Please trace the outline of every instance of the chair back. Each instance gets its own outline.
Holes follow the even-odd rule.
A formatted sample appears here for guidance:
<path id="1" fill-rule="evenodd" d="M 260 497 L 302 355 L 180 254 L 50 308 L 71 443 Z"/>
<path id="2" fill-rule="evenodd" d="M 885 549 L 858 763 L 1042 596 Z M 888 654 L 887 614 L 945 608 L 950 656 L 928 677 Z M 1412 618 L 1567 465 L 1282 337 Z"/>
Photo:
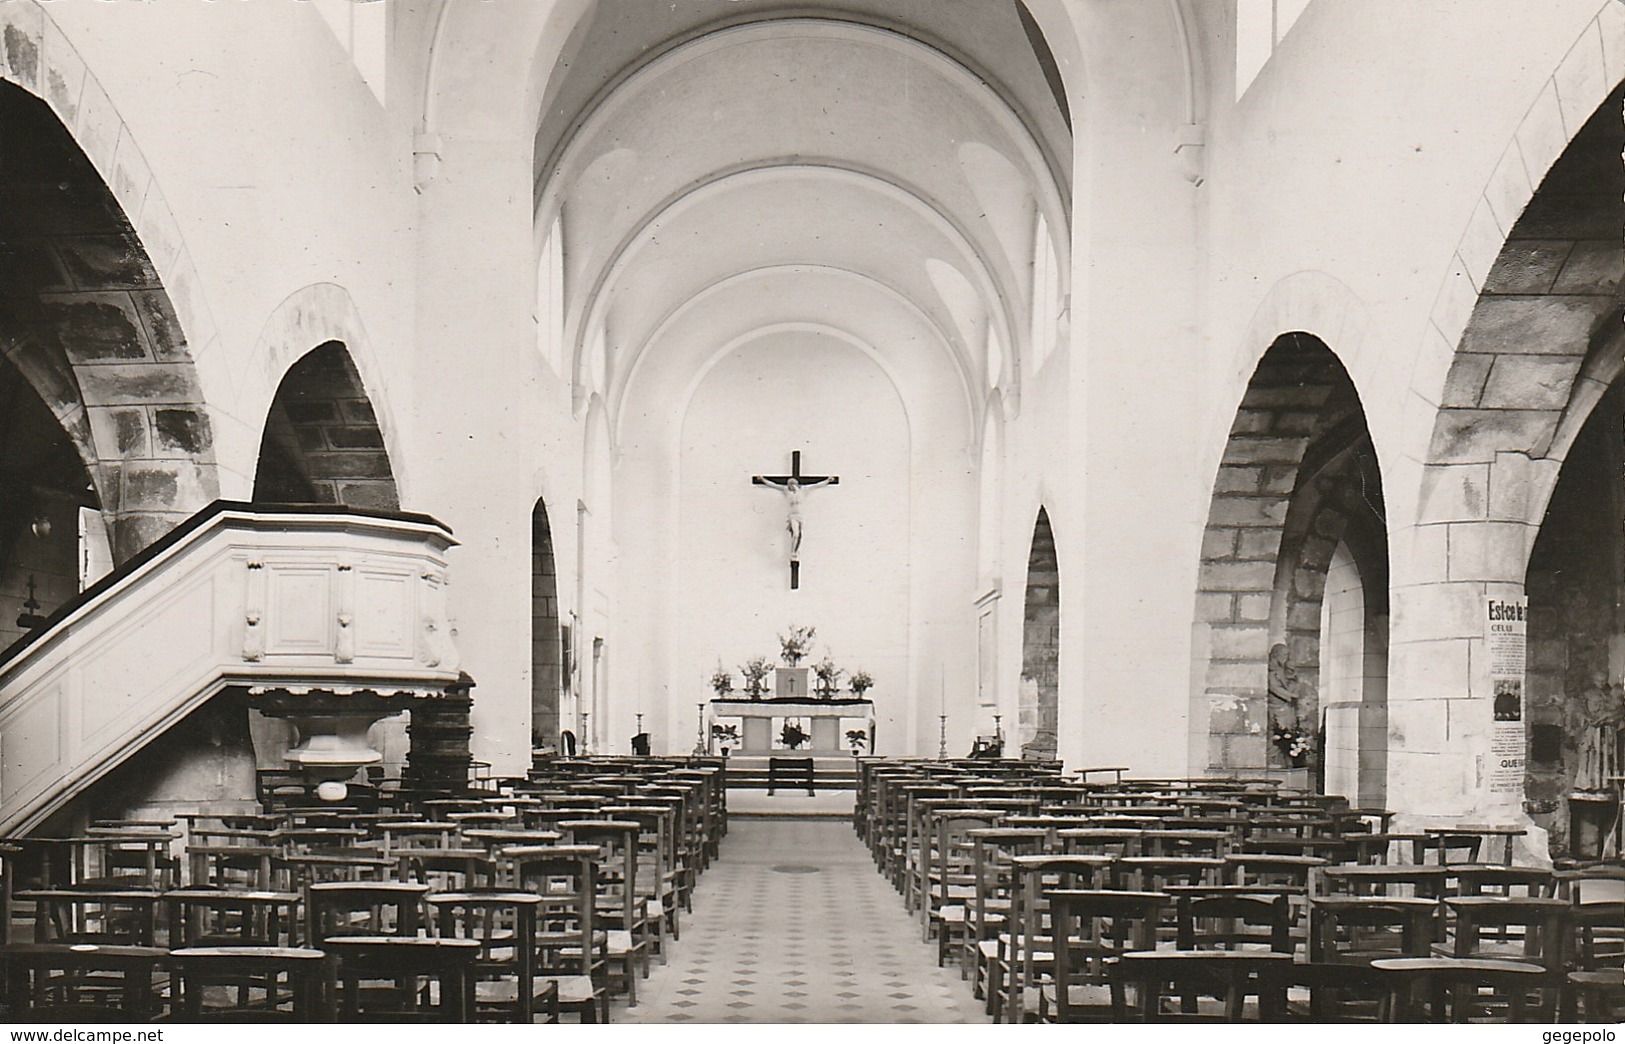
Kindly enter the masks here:
<path id="1" fill-rule="evenodd" d="M 416 934 L 422 920 L 422 903 L 429 890 L 427 885 L 401 882 L 319 882 L 308 885 L 304 891 L 308 924 L 306 937 L 311 945 L 320 947 L 327 939 L 339 936 L 410 936 Z"/>
<path id="2" fill-rule="evenodd" d="M 1080 1002 L 1085 993 L 1077 987 L 1105 984 L 1108 962 L 1126 952 L 1155 949 L 1157 926 L 1171 897 L 1161 893 L 1067 889 L 1050 889 L 1044 893 L 1049 909 L 1050 933 L 1054 953 L 1053 976 L 1057 1021 L 1065 1023 L 1105 1018 L 1109 1012 L 1102 1006 Z"/>

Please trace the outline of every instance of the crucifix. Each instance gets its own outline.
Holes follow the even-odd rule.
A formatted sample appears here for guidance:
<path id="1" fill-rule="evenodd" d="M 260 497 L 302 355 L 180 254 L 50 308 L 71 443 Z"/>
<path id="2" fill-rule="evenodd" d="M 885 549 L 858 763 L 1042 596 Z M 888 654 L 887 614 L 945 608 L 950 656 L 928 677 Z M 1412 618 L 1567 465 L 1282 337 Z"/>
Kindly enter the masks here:
<path id="1" fill-rule="evenodd" d="M 839 476 L 825 476 L 803 475 L 800 470 L 801 451 L 792 451 L 792 465 L 790 474 L 773 476 L 752 476 L 752 484 L 772 487 L 786 496 L 788 512 L 786 526 L 790 541 L 790 586 L 792 590 L 799 588 L 799 552 L 802 536 L 801 502 L 807 490 L 824 486 L 838 484 Z"/>

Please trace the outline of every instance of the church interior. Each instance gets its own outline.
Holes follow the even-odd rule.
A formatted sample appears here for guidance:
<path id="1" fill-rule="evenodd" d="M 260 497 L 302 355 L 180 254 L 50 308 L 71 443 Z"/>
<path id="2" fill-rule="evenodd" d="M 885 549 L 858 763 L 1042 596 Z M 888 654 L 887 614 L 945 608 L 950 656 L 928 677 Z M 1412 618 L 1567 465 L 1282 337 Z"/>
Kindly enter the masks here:
<path id="1" fill-rule="evenodd" d="M 0 3 L 0 1020 L 731 1023 L 1612 1021 L 1625 1007 L 1625 2 L 1609 0 L 329 0 L 121 3 Z"/>

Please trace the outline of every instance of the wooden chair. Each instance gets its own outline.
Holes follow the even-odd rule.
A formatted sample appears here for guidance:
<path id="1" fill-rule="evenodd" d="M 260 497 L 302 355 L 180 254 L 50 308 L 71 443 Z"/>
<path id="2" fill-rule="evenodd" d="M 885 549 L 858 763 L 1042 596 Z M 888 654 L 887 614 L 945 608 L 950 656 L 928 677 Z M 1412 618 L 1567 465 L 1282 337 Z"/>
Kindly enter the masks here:
<path id="1" fill-rule="evenodd" d="M 1544 979 L 1530 984 L 1542 991 L 1536 1010 L 1545 1019 L 1555 1018 L 1565 977 L 1570 965 L 1572 910 L 1568 901 L 1554 898 L 1511 898 L 1499 896 L 1446 897 L 1443 905 L 1453 917 L 1453 938 L 1448 945 L 1450 955 L 1459 959 L 1506 959 L 1539 965 L 1547 971 Z"/>
<path id="2" fill-rule="evenodd" d="M 1236 951 L 1265 949 L 1269 952 L 1291 954 L 1295 949 L 1292 934 L 1293 917 L 1287 896 L 1281 893 L 1272 897 L 1221 893 L 1204 895 L 1198 892 L 1178 895 L 1176 902 L 1177 948 L 1184 951 L 1215 950 Z"/>
<path id="3" fill-rule="evenodd" d="M 1625 866 L 1596 866 L 1579 870 L 1564 871 L 1556 877 L 1557 894 L 1570 900 L 1573 905 L 1572 919 L 1575 929 L 1574 952 L 1575 962 L 1580 970 L 1591 970 L 1625 965 Z"/>
<path id="4" fill-rule="evenodd" d="M 302 899 L 300 893 L 202 888 L 196 887 L 165 892 L 164 899 L 169 911 L 169 943 L 175 947 L 237 946 L 292 947 L 299 943 L 305 926 Z"/>
<path id="5" fill-rule="evenodd" d="M 177 1016 L 186 1022 L 265 1022 L 328 1023 L 334 1020 L 334 984 L 336 963 L 320 949 L 240 945 L 230 946 L 185 947 L 173 950 L 169 956 L 175 971 L 175 994 L 179 998 Z M 225 1006 L 215 1002 L 221 995 L 235 1000 Z"/>
<path id="6" fill-rule="evenodd" d="M 1415 897 L 1356 896 L 1312 896 L 1310 902 L 1310 960 L 1323 963 L 1346 963 L 1369 964 L 1378 959 L 1427 956 L 1438 931 L 1440 904 L 1435 900 Z"/>
<path id="7" fill-rule="evenodd" d="M 1053 963 L 1050 983 L 1038 987 L 1038 1020 L 1060 1022 L 1109 1021 L 1115 1006 L 1106 973 L 1110 962 L 1130 952 L 1155 949 L 1156 929 L 1171 898 L 1165 894 L 1148 892 L 1053 889 L 1044 892 L 1048 904 Z"/>
<path id="8" fill-rule="evenodd" d="M 972 831 L 994 826 L 1002 817 L 1002 812 L 977 809 L 942 809 L 931 813 L 931 839 L 921 865 L 925 878 L 920 884 L 926 902 L 923 908 L 926 940 L 936 934 L 939 966 L 946 962 L 949 953 L 957 946 L 962 946 L 966 937 L 967 903 L 974 896 L 974 876 Z"/>
<path id="9" fill-rule="evenodd" d="M 1494 998 L 1506 998 L 1505 1016 L 1493 1020 L 1518 1023 L 1527 1021 L 1524 999 L 1528 991 L 1546 979 L 1548 972 L 1539 965 L 1512 961 L 1426 957 L 1377 959 L 1370 966 L 1389 978 L 1388 998 L 1384 1006 L 1383 1021 L 1393 1023 L 1426 1022 L 1451 1022 L 1462 1023 L 1487 1016 L 1480 990 L 1489 990 Z"/>
<path id="10" fill-rule="evenodd" d="M 1048 832 L 1042 829 L 1000 827 L 971 830 L 973 897 L 965 905 L 965 931 L 960 956 L 962 978 L 971 977 L 973 996 L 986 999 L 990 950 L 996 952 L 998 935 L 1008 927 L 1015 877 L 1013 858 L 1041 853 L 1048 839 Z M 944 956 L 939 948 L 939 965 Z"/>
<path id="11" fill-rule="evenodd" d="M 483 848 L 457 848 L 453 849 L 422 849 L 397 852 L 397 878 L 403 881 L 427 884 L 432 891 L 461 891 L 494 887 L 497 876 L 496 860 Z"/>
<path id="12" fill-rule="evenodd" d="M 582 1022 L 609 1022 L 607 941 L 604 933 L 595 929 L 595 901 L 600 853 L 595 846 L 526 846 L 504 850 L 503 854 L 512 868 L 516 889 L 540 896 L 543 901 L 537 909 L 535 978 L 556 983 L 558 1009 L 574 1011 Z"/>
<path id="13" fill-rule="evenodd" d="M 556 980 L 538 979 L 536 974 L 538 911 L 545 901 L 542 896 L 526 892 L 495 891 L 476 893 L 447 893 L 429 897 L 439 937 L 476 940 L 480 948 L 470 972 L 474 976 L 472 1021 L 533 1023 L 539 1015 L 547 1023 L 557 1023 L 559 986 Z"/>
<path id="14" fill-rule="evenodd" d="M 1286 1021 L 1321 1024 L 1344 1023 L 1374 1023 L 1381 1020 L 1389 984 L 1388 978 L 1368 965 L 1341 963 L 1299 962 L 1292 965 L 1288 991 L 1287 1007 L 1283 1016 Z"/>
<path id="15" fill-rule="evenodd" d="M 1249 952 L 1195 951 L 1148 951 L 1123 954 L 1108 970 L 1112 1022 L 1198 1021 L 1236 1023 L 1247 1021 L 1272 1022 L 1281 1019 L 1287 988 L 1294 968 L 1290 954 Z M 1211 996 L 1219 1001 L 1219 1010 L 1204 1010 L 1190 999 Z M 1177 995 L 1186 1000 L 1177 1007 L 1163 1002 Z M 1250 996 L 1257 998 L 1250 1019 L 1246 999 Z"/>
<path id="16" fill-rule="evenodd" d="M 81 944 L 61 942 L 31 943 L 12 942 L 0 949 L 0 968 L 3 972 L 8 1019 L 18 1023 L 137 1023 L 149 1021 L 163 1014 L 160 970 L 168 961 L 168 949 L 148 946 Z"/>
<path id="17" fill-rule="evenodd" d="M 630 1006 L 637 1006 L 637 980 L 649 974 L 652 929 L 637 883 L 640 824 L 630 820 L 596 819 L 592 820 L 567 820 L 559 823 L 571 844 L 596 846 L 601 853 L 596 891 L 595 923 L 605 932 L 607 957 L 612 971 L 612 979 L 626 995 Z"/>
<path id="18" fill-rule="evenodd" d="M 394 935 L 340 935 L 323 940 L 323 949 L 338 958 L 338 1016 L 340 1022 L 420 1022 L 467 1023 L 473 1009 L 474 968 L 482 947 L 478 941 L 468 939 Z"/>
<path id="19" fill-rule="evenodd" d="M 427 885 L 402 882 L 322 882 L 308 886 L 305 892 L 305 904 L 308 923 L 306 938 L 312 946 L 320 947 L 329 939 L 348 935 L 367 936 L 410 936 L 416 934 L 422 922 L 422 903 L 429 890 Z"/>

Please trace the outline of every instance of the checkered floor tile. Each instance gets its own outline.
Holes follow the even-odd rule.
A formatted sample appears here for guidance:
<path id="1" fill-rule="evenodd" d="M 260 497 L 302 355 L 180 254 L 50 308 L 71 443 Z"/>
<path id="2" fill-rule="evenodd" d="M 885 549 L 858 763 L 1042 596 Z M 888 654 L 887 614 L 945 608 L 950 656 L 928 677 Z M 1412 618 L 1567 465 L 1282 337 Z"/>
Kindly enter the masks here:
<path id="1" fill-rule="evenodd" d="M 743 820 L 732 821 L 719 859 L 699 880 L 692 913 L 683 914 L 680 940 L 671 946 L 669 965 L 655 964 L 649 979 L 640 984 L 638 1007 L 615 1010 L 614 1021 L 635 1023 L 983 1023 L 988 1022 L 956 967 L 936 968 L 935 944 L 922 941 L 920 923 L 904 912 L 901 899 L 881 877 L 847 821 Z"/>

